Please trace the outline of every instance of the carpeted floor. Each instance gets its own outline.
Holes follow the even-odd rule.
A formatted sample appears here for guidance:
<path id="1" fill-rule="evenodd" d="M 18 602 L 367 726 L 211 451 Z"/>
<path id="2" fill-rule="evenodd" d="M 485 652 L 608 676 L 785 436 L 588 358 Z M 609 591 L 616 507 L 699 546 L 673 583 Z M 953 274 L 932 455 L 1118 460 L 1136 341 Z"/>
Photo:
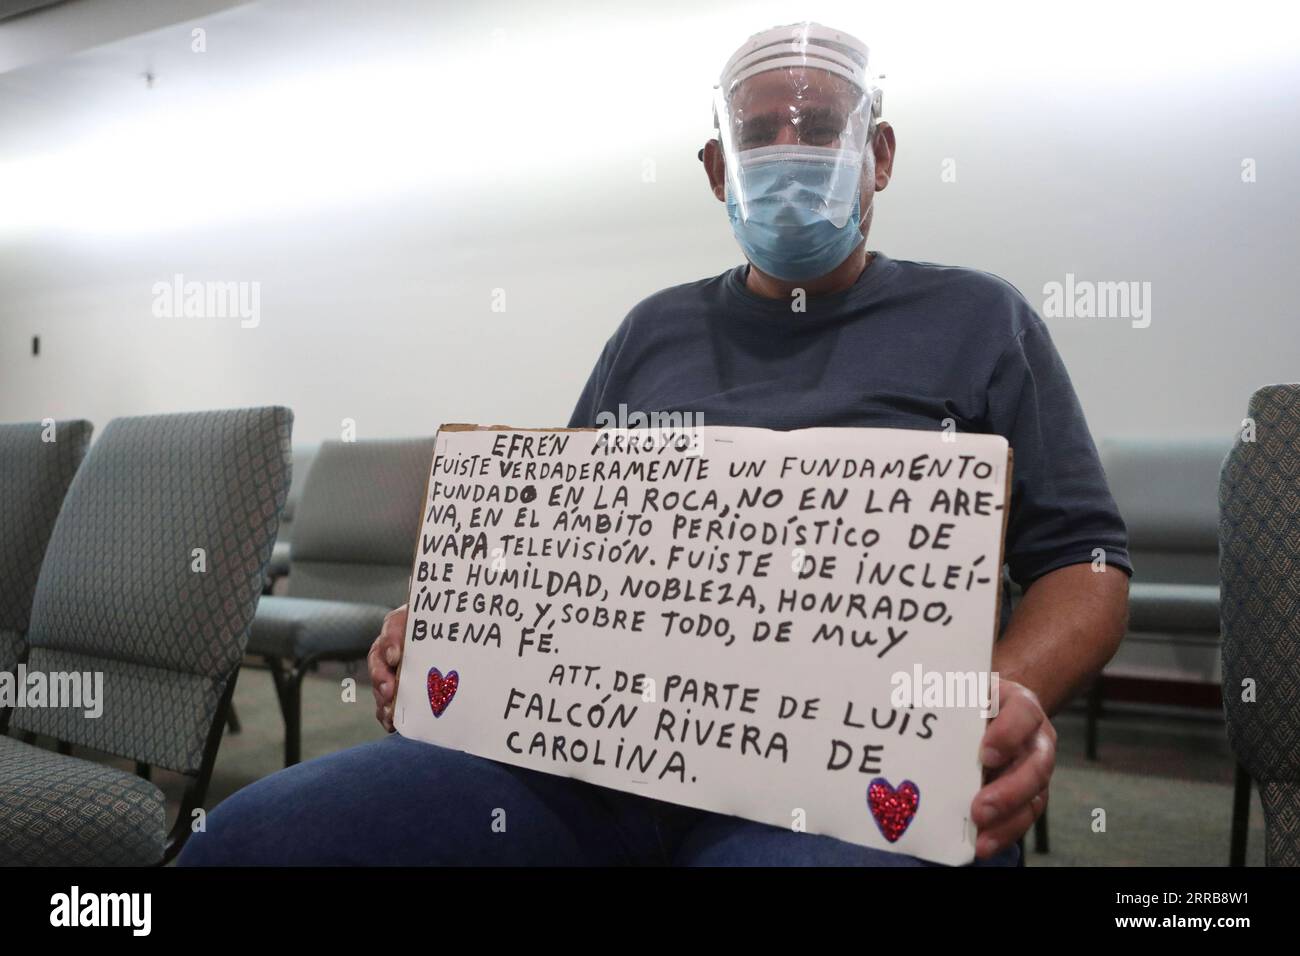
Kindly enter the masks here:
<path id="1" fill-rule="evenodd" d="M 1082 713 L 1068 712 L 1058 717 L 1058 763 L 1051 790 L 1049 814 L 1049 854 L 1029 853 L 1028 865 L 1147 866 L 1226 866 L 1229 853 L 1234 763 L 1226 742 L 1222 719 L 1198 714 L 1173 717 L 1133 712 L 1112 715 L 1101 721 L 1098 760 L 1090 763 L 1084 756 L 1084 721 Z M 1257 794 L 1253 794 L 1246 863 L 1252 866 L 1263 866 L 1263 818 Z M 1096 810 L 1105 810 L 1105 832 L 1093 832 Z"/>
<path id="2" fill-rule="evenodd" d="M 1233 767 L 1220 719 L 1214 715 L 1141 713 L 1133 710 L 1110 714 L 1101 722 L 1099 760 L 1091 763 L 1084 756 L 1084 720 L 1081 712 L 1069 711 L 1056 719 L 1060 742 L 1049 810 L 1050 853 L 1028 853 L 1029 866 L 1220 866 L 1228 863 Z M 244 669 L 234 698 L 242 729 L 238 734 L 227 733 L 222 743 L 207 805 L 211 806 L 244 785 L 282 766 L 282 726 L 270 677 L 265 671 Z M 361 669 L 356 670 L 356 702 L 344 702 L 340 684 L 348 672 L 340 669 L 306 679 L 304 686 L 304 760 L 383 735 L 373 716 L 368 679 Z M 1257 796 L 1253 800 L 1248 856 L 1249 865 L 1263 865 L 1262 817 Z M 171 796 L 179 795 L 178 778 L 160 773 L 158 781 Z M 1099 810 L 1104 812 L 1104 832 L 1093 828 Z"/>

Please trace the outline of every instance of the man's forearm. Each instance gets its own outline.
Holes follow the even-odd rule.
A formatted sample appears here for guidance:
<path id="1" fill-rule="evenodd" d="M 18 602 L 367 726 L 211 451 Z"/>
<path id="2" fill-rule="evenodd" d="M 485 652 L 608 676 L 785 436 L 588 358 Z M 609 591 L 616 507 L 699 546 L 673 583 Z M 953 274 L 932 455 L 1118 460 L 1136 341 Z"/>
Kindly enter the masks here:
<path id="1" fill-rule="evenodd" d="M 1070 700 L 1111 659 L 1123 637 L 1127 621 L 1128 577 L 1124 571 L 1112 568 L 1096 573 L 1090 564 L 1078 564 L 1052 571 L 1037 579 L 1024 594 L 994 651 L 993 666 L 1002 678 L 1019 682 L 1036 693 L 1049 716 Z"/>

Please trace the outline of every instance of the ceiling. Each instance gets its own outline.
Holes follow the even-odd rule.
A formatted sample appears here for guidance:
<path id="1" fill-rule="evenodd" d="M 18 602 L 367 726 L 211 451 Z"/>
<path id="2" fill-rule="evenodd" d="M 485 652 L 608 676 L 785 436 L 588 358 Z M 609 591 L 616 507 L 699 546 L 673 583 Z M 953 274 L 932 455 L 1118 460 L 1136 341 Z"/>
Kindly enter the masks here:
<path id="1" fill-rule="evenodd" d="M 64 0 L 0 0 L 0 21 L 2 21 L 43 8 L 53 6 Z"/>

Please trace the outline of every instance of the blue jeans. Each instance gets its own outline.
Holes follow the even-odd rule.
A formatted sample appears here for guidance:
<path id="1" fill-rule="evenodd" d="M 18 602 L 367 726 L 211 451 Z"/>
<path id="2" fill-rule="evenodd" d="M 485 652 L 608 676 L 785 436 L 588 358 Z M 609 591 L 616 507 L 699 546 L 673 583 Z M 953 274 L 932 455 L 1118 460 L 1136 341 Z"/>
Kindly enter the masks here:
<path id="1" fill-rule="evenodd" d="M 178 860 L 180 865 L 451 865 L 924 866 L 924 861 L 836 840 L 677 805 L 513 766 L 393 735 L 282 770 L 232 795 L 209 814 L 205 832 L 193 834 Z M 1014 866 L 1019 854 L 1014 846 L 989 864 Z"/>

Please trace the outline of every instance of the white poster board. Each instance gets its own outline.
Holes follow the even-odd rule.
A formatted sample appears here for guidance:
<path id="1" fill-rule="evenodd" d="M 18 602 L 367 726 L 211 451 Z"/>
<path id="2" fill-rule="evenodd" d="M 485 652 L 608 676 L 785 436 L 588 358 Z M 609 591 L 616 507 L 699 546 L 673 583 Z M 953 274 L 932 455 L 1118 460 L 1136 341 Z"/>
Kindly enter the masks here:
<path id="1" fill-rule="evenodd" d="M 454 425 L 439 430 L 414 563 L 406 638 L 394 716 L 400 734 L 504 762 L 651 797 L 951 864 L 974 859 L 969 805 L 981 782 L 979 743 L 986 723 L 992 647 L 997 627 L 1010 452 L 999 436 L 886 429 L 822 428 L 786 432 L 710 425 L 676 436 L 650 430 L 530 430 Z"/>

